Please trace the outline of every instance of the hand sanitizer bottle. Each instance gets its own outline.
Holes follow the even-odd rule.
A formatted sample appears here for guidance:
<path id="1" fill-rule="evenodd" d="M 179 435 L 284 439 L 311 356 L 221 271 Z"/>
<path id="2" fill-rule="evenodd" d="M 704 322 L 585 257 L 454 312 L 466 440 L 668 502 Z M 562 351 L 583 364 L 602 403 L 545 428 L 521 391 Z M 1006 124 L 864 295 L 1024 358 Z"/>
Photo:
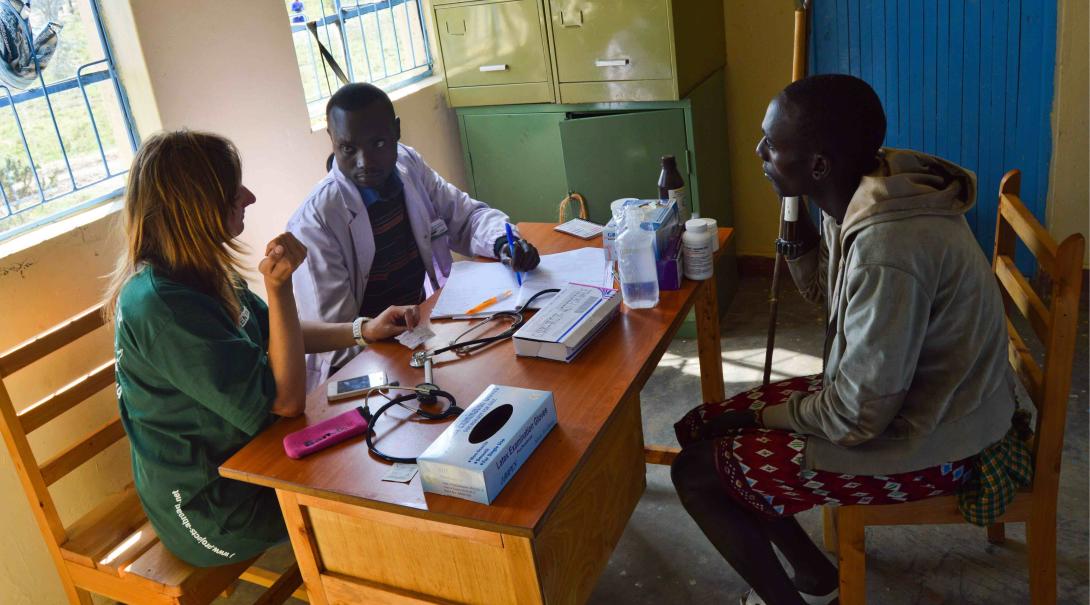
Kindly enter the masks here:
<path id="1" fill-rule="evenodd" d="M 654 234 L 641 227 L 642 212 L 635 208 L 630 208 L 625 211 L 625 229 L 617 238 L 616 247 L 623 302 L 632 309 L 655 307 L 659 299 L 659 287 L 653 248 Z"/>

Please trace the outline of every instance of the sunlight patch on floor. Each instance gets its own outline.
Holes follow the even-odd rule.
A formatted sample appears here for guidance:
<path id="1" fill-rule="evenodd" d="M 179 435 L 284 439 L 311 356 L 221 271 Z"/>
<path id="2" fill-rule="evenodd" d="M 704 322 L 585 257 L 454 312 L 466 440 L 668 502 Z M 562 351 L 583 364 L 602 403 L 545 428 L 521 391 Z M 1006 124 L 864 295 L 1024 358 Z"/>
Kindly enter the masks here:
<path id="1" fill-rule="evenodd" d="M 758 382 L 762 380 L 765 355 L 765 348 L 725 350 L 723 354 L 723 369 L 724 379 L 730 383 L 743 383 Z M 781 348 L 776 348 L 773 354 L 771 378 L 774 381 L 799 376 L 821 373 L 822 358 L 808 354 Z M 696 377 L 700 377 L 699 360 L 696 355 L 684 356 L 666 352 L 658 366 L 675 369 L 687 375 Z"/>

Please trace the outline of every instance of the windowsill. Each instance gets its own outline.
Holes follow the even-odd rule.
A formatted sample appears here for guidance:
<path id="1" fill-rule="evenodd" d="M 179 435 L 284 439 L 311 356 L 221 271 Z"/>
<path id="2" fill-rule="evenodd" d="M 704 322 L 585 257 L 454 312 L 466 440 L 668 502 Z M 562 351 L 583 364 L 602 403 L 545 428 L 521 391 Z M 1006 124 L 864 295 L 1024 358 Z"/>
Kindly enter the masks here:
<path id="1" fill-rule="evenodd" d="M 440 85 L 443 83 L 443 78 L 436 73 L 421 80 L 396 89 L 387 94 L 395 105 L 398 101 L 413 95 L 433 86 Z M 322 121 L 312 124 L 312 133 L 326 130 L 326 124 L 323 119 Z"/>
<path id="2" fill-rule="evenodd" d="M 117 196 L 85 210 L 40 226 L 6 241 L 0 242 L 0 260 L 4 259 L 61 236 L 114 214 L 120 212 L 124 204 L 124 197 L 122 193 Z"/>

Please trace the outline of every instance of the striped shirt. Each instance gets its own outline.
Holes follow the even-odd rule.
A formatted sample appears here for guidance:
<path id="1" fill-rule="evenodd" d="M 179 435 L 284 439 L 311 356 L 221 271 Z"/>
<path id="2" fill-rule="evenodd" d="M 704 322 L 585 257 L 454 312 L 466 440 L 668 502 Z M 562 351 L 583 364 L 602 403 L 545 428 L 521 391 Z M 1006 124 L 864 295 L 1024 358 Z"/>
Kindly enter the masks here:
<path id="1" fill-rule="evenodd" d="M 359 313 L 361 316 L 374 317 L 391 305 L 407 305 L 418 304 L 424 300 L 424 288 L 425 268 L 415 241 L 406 209 L 403 189 L 399 188 L 396 193 L 385 199 L 375 199 L 366 206 L 375 242 L 375 253 Z"/>

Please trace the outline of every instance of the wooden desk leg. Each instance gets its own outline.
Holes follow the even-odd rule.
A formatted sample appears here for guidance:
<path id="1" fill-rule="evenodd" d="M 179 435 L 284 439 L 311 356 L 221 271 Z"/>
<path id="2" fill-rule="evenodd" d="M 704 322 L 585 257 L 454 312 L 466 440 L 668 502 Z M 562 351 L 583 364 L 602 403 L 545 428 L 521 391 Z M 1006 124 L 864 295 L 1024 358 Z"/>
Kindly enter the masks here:
<path id="1" fill-rule="evenodd" d="M 716 280 L 714 276 L 701 284 L 694 306 L 697 322 L 698 351 L 701 375 L 702 401 L 707 402 L 717 402 L 725 399 L 725 392 L 722 368 L 722 358 Z M 680 450 L 675 447 L 655 445 L 645 445 L 644 452 L 646 464 L 671 465 Z"/>
<path id="2" fill-rule="evenodd" d="M 327 600 L 318 565 L 318 551 L 311 531 L 303 510 L 294 492 L 276 490 L 295 557 L 307 591 L 310 605 L 327 605 Z"/>
<path id="3" fill-rule="evenodd" d="M 716 279 L 715 275 L 702 283 L 694 306 L 697 320 L 697 337 L 703 402 L 717 402 L 725 399 L 725 393 L 722 366 L 722 357 Z"/>

